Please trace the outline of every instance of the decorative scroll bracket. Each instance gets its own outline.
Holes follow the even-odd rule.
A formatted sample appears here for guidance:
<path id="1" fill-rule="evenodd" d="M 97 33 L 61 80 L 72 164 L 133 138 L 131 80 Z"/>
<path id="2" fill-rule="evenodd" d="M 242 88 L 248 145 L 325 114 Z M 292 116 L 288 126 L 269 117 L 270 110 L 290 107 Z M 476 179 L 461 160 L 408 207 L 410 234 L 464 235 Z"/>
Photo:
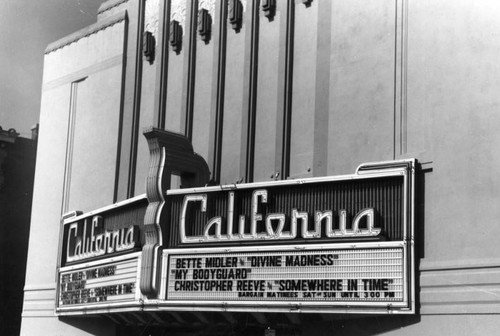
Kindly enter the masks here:
<path id="1" fill-rule="evenodd" d="M 276 0 L 263 0 L 262 5 L 262 9 L 264 12 L 266 17 L 270 20 L 272 20 L 275 14 L 276 10 Z"/>
<path id="2" fill-rule="evenodd" d="M 243 17 L 243 8 L 242 3 L 238 0 L 230 0 L 229 2 L 228 15 L 229 21 L 235 31 L 238 32 L 241 28 Z"/>
<path id="3" fill-rule="evenodd" d="M 170 23 L 170 31 L 169 42 L 171 46 L 173 51 L 179 54 L 182 48 L 182 43 L 183 29 L 179 22 L 176 20 L 172 20 Z"/>
<path id="4" fill-rule="evenodd" d="M 154 62 L 155 52 L 155 44 L 156 44 L 154 35 L 150 31 L 146 31 L 144 34 L 143 41 L 143 53 L 146 60 L 151 64 Z"/>
<path id="5" fill-rule="evenodd" d="M 143 131 L 147 140 L 150 153 L 149 173 L 146 182 L 146 195 L 149 202 L 144 219 L 144 227 L 145 241 L 142 251 L 140 289 L 142 293 L 150 298 L 156 297 L 159 291 L 161 268 L 162 235 L 160 224 L 166 215 L 164 210 L 165 200 L 165 191 L 171 188 L 171 175 L 177 175 L 181 176 L 181 183 L 183 187 L 190 187 L 203 186 L 208 183 L 210 174 L 208 166 L 204 159 L 194 152 L 190 141 L 183 135 L 151 127 Z"/>
<path id="6" fill-rule="evenodd" d="M 200 35 L 202 40 L 206 43 L 208 43 L 211 37 L 211 33 L 212 19 L 208 10 L 203 8 L 199 10 L 198 15 L 198 31 Z"/>

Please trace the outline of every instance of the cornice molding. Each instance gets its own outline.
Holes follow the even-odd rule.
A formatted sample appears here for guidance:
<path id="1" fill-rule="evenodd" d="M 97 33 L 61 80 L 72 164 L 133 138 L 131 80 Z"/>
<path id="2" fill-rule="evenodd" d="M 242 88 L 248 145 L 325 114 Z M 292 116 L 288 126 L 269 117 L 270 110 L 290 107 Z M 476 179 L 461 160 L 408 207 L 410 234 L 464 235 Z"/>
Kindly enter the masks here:
<path id="1" fill-rule="evenodd" d="M 107 1 L 101 4 L 98 10 L 97 14 L 100 15 L 105 12 L 110 10 L 124 3 L 128 2 L 128 0 L 109 0 L 111 1 Z"/>
<path id="2" fill-rule="evenodd" d="M 120 12 L 107 18 L 101 20 L 94 24 L 84 28 L 78 31 L 63 38 L 48 45 L 44 53 L 47 54 L 62 48 L 81 39 L 89 36 L 107 28 L 115 24 L 123 21 L 127 19 L 127 12 L 124 10 Z"/>

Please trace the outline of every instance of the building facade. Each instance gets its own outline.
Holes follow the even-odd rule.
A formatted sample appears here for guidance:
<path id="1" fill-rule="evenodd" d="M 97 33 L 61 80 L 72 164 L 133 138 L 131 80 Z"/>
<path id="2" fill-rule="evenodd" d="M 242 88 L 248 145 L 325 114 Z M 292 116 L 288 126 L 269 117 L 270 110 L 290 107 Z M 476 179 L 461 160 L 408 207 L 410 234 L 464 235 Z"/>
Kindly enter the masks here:
<path id="1" fill-rule="evenodd" d="M 15 129 L 4 130 L 0 127 L 0 239 L 2 247 L 0 261 L 0 291 L 3 298 L 0 308 L 0 334 L 5 335 L 19 335 L 23 302 L 23 291 L 25 275 L 33 188 L 38 127 L 33 128 L 32 138 L 30 139 L 19 136 Z"/>
<path id="2" fill-rule="evenodd" d="M 500 182 L 494 173 L 500 165 L 496 150 L 500 144 L 497 122 L 500 36 L 499 7 L 495 2 L 379 0 L 375 1 L 263 0 L 109 0 L 100 7 L 96 23 L 50 45 L 46 49 L 37 160 L 21 334 L 120 335 L 207 335 L 222 334 L 305 335 L 494 334 L 500 325 L 500 249 L 497 243 Z"/>

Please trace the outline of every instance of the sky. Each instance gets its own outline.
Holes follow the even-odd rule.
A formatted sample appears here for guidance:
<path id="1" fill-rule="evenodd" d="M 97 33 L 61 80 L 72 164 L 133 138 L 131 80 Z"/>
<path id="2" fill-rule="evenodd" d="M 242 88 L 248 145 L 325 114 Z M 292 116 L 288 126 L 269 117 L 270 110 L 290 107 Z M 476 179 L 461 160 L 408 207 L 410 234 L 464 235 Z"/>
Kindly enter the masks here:
<path id="1" fill-rule="evenodd" d="M 105 0 L 0 0 L 0 125 L 4 130 L 13 128 L 24 137 L 31 137 L 31 129 L 39 120 L 44 51 L 48 44 L 96 22 L 97 11 L 100 5 Z"/>

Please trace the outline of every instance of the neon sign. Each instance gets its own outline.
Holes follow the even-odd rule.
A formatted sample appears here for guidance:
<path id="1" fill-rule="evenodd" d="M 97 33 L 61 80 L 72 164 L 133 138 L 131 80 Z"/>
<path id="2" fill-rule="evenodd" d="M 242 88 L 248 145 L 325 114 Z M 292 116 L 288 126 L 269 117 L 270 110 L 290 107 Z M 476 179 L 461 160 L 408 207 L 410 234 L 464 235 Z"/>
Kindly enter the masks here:
<path id="1" fill-rule="evenodd" d="M 324 222 L 326 237 L 331 238 L 356 237 L 372 237 L 380 235 L 381 229 L 375 227 L 375 208 L 366 208 L 358 212 L 353 219 L 351 228 L 347 228 L 347 211 L 343 209 L 338 211 L 339 222 L 338 228 L 334 228 L 334 215 L 335 211 L 331 210 L 322 211 L 317 209 L 314 213 L 314 230 L 308 230 L 311 214 L 295 209 L 291 210 L 291 226 L 289 231 L 283 231 L 288 214 L 282 213 L 273 213 L 263 216 L 259 211 L 259 205 L 267 203 L 269 193 L 267 189 L 258 189 L 253 192 L 252 196 L 249 232 L 245 232 L 246 216 L 239 214 L 238 233 L 233 233 L 234 213 L 234 204 L 235 194 L 233 190 L 228 193 L 228 213 L 224 221 L 227 223 L 226 234 L 221 234 L 223 220 L 223 216 L 217 216 L 210 219 L 204 228 L 202 236 L 186 236 L 186 213 L 190 203 L 200 203 L 201 212 L 206 212 L 207 206 L 207 194 L 185 195 L 183 203 L 180 225 L 181 243 L 201 243 L 244 240 L 274 240 L 293 239 L 297 237 L 297 228 L 300 222 L 300 236 L 305 239 L 320 238 L 322 234 L 322 226 Z M 257 232 L 258 221 L 265 223 L 265 232 Z M 360 224 L 365 219 L 366 227 L 362 228 Z"/>
<path id="2" fill-rule="evenodd" d="M 66 261 L 71 262 L 80 260 L 133 249 L 137 246 L 138 230 L 136 226 L 108 231 L 103 229 L 103 218 L 100 216 L 93 216 L 90 225 L 88 218 L 81 222 L 72 223 L 69 227 L 67 239 L 68 239 L 66 254 Z M 79 231 L 82 232 L 80 236 Z M 100 231 L 102 233 L 96 233 Z"/>

